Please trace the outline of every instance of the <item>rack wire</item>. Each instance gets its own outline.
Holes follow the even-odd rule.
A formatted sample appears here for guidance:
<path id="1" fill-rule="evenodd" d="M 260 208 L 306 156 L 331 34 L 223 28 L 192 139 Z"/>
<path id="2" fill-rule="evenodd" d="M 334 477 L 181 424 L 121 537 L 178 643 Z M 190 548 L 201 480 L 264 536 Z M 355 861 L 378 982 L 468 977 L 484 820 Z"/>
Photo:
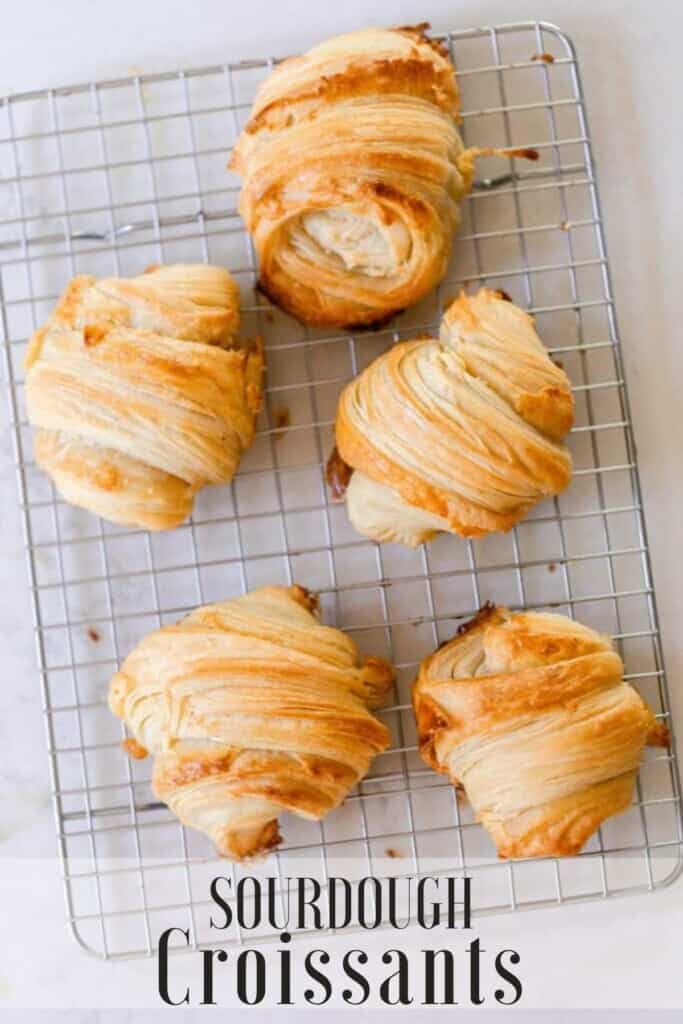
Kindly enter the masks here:
<path id="1" fill-rule="evenodd" d="M 103 958 L 150 955 L 162 928 L 188 927 L 192 946 L 210 945 L 208 883 L 215 874 L 276 876 L 307 874 L 325 884 L 330 877 L 468 872 L 473 878 L 475 912 L 501 912 L 656 889 L 671 882 L 680 870 L 681 804 L 674 748 L 646 755 L 630 811 L 606 823 L 578 858 L 500 863 L 489 839 L 446 781 L 426 769 L 416 752 L 409 688 L 418 662 L 488 598 L 520 608 L 556 608 L 614 636 L 630 680 L 664 720 L 669 712 L 640 491 L 594 168 L 575 51 L 566 34 L 543 22 L 522 23 L 446 33 L 463 95 L 463 134 L 469 144 L 536 147 L 538 164 L 493 160 L 481 166 L 479 183 L 468 200 L 451 270 L 438 291 L 381 331 L 354 334 L 306 330 L 272 306 L 257 292 L 255 253 L 235 209 L 239 182 L 225 170 L 230 147 L 247 117 L 254 92 L 275 61 L 258 60 L 31 92 L 0 99 L 0 300 L 10 411 L 28 560 L 56 823 L 69 925 L 82 947 Z M 203 836 L 187 832 L 152 795 L 148 764 L 130 761 L 120 749 L 123 728 L 106 709 L 106 682 L 140 636 L 203 603 L 232 596 L 267 582 L 293 581 L 320 592 L 324 619 L 350 632 L 363 650 L 390 658 L 399 674 L 393 702 L 381 714 L 393 733 L 393 745 L 338 811 L 319 824 L 284 816 L 285 845 L 262 864 L 241 869 L 216 860 Z M 24 406 L 22 361 L 28 336 L 45 318 L 68 279 L 76 273 L 137 274 L 149 263 L 182 261 L 223 263 L 241 284 L 245 332 L 264 335 L 268 357 L 267 399 L 255 443 L 230 487 L 203 490 L 190 523 L 166 535 L 120 529 L 63 503 L 33 463 Z M 538 330 L 573 382 L 578 420 L 569 440 L 576 468 L 569 491 L 539 507 L 511 533 L 470 542 L 446 535 L 415 551 L 373 544 L 353 533 L 342 507 L 325 492 L 324 472 L 339 389 L 393 341 L 437 326 L 445 301 L 461 287 L 480 282 L 502 287 L 536 315 Z M 268 928 L 242 934 L 236 925 L 220 942 L 238 944 L 277 938 Z"/>

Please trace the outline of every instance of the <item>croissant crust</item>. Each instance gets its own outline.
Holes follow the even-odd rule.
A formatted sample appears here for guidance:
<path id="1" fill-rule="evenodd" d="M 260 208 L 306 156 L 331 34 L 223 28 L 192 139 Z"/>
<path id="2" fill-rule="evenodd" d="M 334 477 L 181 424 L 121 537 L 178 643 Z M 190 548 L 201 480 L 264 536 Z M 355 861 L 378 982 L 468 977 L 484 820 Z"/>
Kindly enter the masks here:
<path id="1" fill-rule="evenodd" d="M 190 515 L 195 494 L 203 484 L 229 482 L 246 447 L 252 442 L 261 396 L 263 361 L 260 342 L 240 349 L 233 340 L 239 325 L 239 290 L 229 274 L 221 268 L 201 265 L 156 266 L 134 279 L 75 277 L 66 289 L 46 325 L 33 334 L 26 357 L 26 396 L 29 421 L 38 428 L 33 446 L 37 463 L 47 472 L 67 500 L 115 522 L 155 529 L 170 529 Z"/>
<path id="2" fill-rule="evenodd" d="M 667 745 L 668 733 L 636 691 L 623 680 L 623 664 L 607 638 L 559 614 L 511 613 L 505 608 L 488 607 L 462 632 L 423 662 L 412 693 L 420 747 L 425 762 L 464 789 L 476 814 L 493 839 L 501 858 L 575 855 L 603 821 L 629 807 L 644 744 Z"/>
<path id="3" fill-rule="evenodd" d="M 283 61 L 260 87 L 248 122 L 233 151 L 230 166 L 244 181 L 238 207 L 254 240 L 259 257 L 261 289 L 284 309 L 306 323 L 331 326 L 354 326 L 380 322 L 421 298 L 441 279 L 447 267 L 452 235 L 460 220 L 459 203 L 472 184 L 472 154 L 465 150 L 455 124 L 460 104 L 454 71 L 445 50 L 424 35 L 424 25 L 391 30 L 367 29 L 330 39 L 300 57 Z"/>
<path id="4" fill-rule="evenodd" d="M 209 834 L 220 853 L 235 860 L 265 852 L 279 843 L 278 816 L 283 809 L 307 819 L 320 819 L 340 803 L 367 771 L 373 756 L 388 747 L 389 731 L 368 710 L 380 704 L 394 677 L 391 668 L 382 659 L 362 658 L 351 640 L 340 631 L 320 624 L 315 614 L 315 603 L 303 587 L 266 587 L 236 599 L 199 608 L 175 626 L 167 626 L 146 637 L 129 656 L 111 682 L 109 700 L 113 713 L 125 720 L 134 737 L 135 748 L 154 754 L 153 788 L 183 823 Z"/>
<path id="5" fill-rule="evenodd" d="M 444 530 L 471 537 L 513 527 L 539 499 L 559 493 L 570 482 L 571 458 L 561 439 L 573 422 L 573 400 L 569 381 L 563 370 L 552 362 L 535 332 L 533 318 L 493 290 L 481 289 L 476 296 L 460 295 L 445 312 L 439 340 L 426 337 L 399 343 L 380 356 L 344 389 L 339 402 L 335 428 L 337 455 L 329 476 L 336 481 L 340 476 L 338 460 L 354 471 L 346 488 L 347 511 L 357 530 L 380 541 L 399 541 L 413 546 Z"/>

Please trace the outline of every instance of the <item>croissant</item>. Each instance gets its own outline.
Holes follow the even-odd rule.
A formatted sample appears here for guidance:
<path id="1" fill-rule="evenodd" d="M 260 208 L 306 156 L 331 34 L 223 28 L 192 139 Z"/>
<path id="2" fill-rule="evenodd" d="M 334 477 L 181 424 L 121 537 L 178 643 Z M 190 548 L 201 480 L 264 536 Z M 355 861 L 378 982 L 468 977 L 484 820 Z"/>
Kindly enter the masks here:
<path id="1" fill-rule="evenodd" d="M 575 855 L 601 823 L 629 806 L 644 744 L 667 745 L 668 733 L 634 689 L 623 680 L 623 665 L 608 639 L 589 628 L 558 614 L 510 613 L 506 608 L 486 607 L 452 639 L 422 663 L 413 692 L 421 754 L 426 763 L 464 788 L 478 819 L 494 839 L 500 858 Z"/>
<path id="2" fill-rule="evenodd" d="M 154 529 L 170 529 L 190 515 L 195 494 L 204 484 L 229 482 L 254 435 L 255 417 L 260 405 L 263 362 L 260 341 L 247 350 L 232 346 L 239 323 L 239 289 L 228 273 L 221 268 L 201 265 L 157 266 L 130 280 L 79 275 L 68 285 L 46 325 L 33 334 L 26 357 L 26 398 L 29 422 L 38 429 L 34 443 L 35 458 L 67 501 L 90 510 L 114 522 Z"/>
<path id="3" fill-rule="evenodd" d="M 535 331 L 533 318 L 498 293 L 483 287 L 476 296 L 460 295 L 445 312 L 439 341 L 425 336 L 393 346 L 346 386 L 340 398 L 336 420 L 336 449 L 328 465 L 328 478 L 338 496 L 346 492 L 347 511 L 356 530 L 379 541 L 398 541 L 413 547 L 443 530 L 469 537 L 511 529 L 539 499 L 559 493 L 571 479 L 571 458 L 561 439 L 573 422 L 573 402 L 569 380 L 563 370 L 551 361 Z"/>
<path id="4" fill-rule="evenodd" d="M 371 28 L 332 38 L 299 57 L 283 61 L 258 89 L 249 120 L 233 150 L 230 166 L 244 180 L 238 207 L 256 246 L 260 265 L 260 288 L 279 306 L 307 324 L 351 327 L 381 322 L 418 301 L 442 279 L 447 268 L 453 233 L 460 221 L 459 204 L 471 188 L 475 156 L 501 150 L 465 149 L 456 126 L 459 98 L 454 69 L 444 48 L 424 34 L 424 26 L 389 29 Z M 514 150 L 511 154 L 536 159 L 536 151 Z"/>
<path id="5" fill-rule="evenodd" d="M 222 855 L 239 859 L 268 851 L 279 843 L 278 814 L 284 809 L 307 819 L 321 819 L 342 801 L 353 785 L 366 774 L 372 757 L 389 745 L 389 730 L 367 710 L 378 705 L 394 679 L 390 666 L 378 658 L 362 658 L 352 641 L 339 630 L 321 625 L 315 616 L 316 602 L 303 587 L 265 587 L 237 599 L 199 608 L 176 625 L 165 627 L 143 639 L 110 682 L 109 703 L 113 713 L 125 720 L 134 736 L 131 753 L 136 757 L 154 753 L 153 790 L 185 824 L 208 834 Z"/>

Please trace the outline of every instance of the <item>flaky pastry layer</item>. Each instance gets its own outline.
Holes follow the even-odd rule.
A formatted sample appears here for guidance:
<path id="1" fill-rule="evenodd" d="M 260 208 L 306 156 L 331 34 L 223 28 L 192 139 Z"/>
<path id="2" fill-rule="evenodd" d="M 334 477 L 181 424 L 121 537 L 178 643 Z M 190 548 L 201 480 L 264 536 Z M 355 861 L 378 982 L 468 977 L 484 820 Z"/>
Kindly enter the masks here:
<path id="1" fill-rule="evenodd" d="M 492 836 L 501 858 L 574 855 L 579 851 L 604 820 L 626 809 L 632 801 L 635 779 L 645 743 L 666 745 L 669 735 L 637 692 L 623 680 L 623 664 L 608 638 L 559 614 L 511 613 L 505 608 L 487 607 L 455 637 L 422 662 L 413 693 L 421 755 L 429 766 L 450 776 L 454 784 L 463 788 L 480 822 Z"/>
<path id="2" fill-rule="evenodd" d="M 337 457 L 353 471 L 346 489 L 347 512 L 357 530 L 379 541 L 396 541 L 415 546 L 442 530 L 470 537 L 511 529 L 538 500 L 562 492 L 571 478 L 571 457 L 561 439 L 574 421 L 571 385 L 564 371 L 551 360 L 536 333 L 532 317 L 497 292 L 482 288 L 475 296 L 460 295 L 445 312 L 439 340 L 425 337 L 398 343 L 374 361 L 342 391 L 335 426 Z"/>
<path id="3" fill-rule="evenodd" d="M 306 323 L 331 326 L 351 326 L 375 323 L 416 302 L 441 280 L 448 262 L 452 235 L 460 220 L 459 203 L 472 184 L 472 153 L 465 151 L 456 126 L 459 102 L 454 70 L 444 50 L 424 35 L 423 26 L 391 30 L 367 29 L 329 39 L 300 57 L 282 61 L 260 88 L 249 120 L 233 151 L 230 165 L 243 179 L 239 207 L 259 254 L 261 288 L 281 307 Z"/>
<path id="4" fill-rule="evenodd" d="M 242 454 L 252 441 L 261 397 L 263 362 L 260 342 L 240 349 L 233 340 L 239 325 L 239 290 L 226 270 L 206 265 L 155 266 L 135 279 L 98 279 L 84 275 L 72 279 L 45 326 L 34 333 L 26 356 L 26 397 L 29 421 L 37 428 L 34 445 L 36 459 L 67 500 L 117 523 L 165 530 L 179 524 L 190 514 L 195 493 L 205 484 L 230 481 Z"/>
<path id="5" fill-rule="evenodd" d="M 109 700 L 112 711 L 126 722 L 135 739 L 135 757 L 142 749 L 155 755 L 153 790 L 185 824 L 209 834 L 221 854 L 237 860 L 265 852 L 279 842 L 277 815 L 284 809 L 305 818 L 320 819 L 339 803 L 366 773 L 373 756 L 389 746 L 389 730 L 368 710 L 380 704 L 394 677 L 390 666 L 379 658 L 363 658 L 350 638 L 339 630 L 320 624 L 314 601 L 302 587 L 265 587 L 239 598 L 197 609 L 176 625 L 164 627 L 142 640 L 111 681 Z"/>

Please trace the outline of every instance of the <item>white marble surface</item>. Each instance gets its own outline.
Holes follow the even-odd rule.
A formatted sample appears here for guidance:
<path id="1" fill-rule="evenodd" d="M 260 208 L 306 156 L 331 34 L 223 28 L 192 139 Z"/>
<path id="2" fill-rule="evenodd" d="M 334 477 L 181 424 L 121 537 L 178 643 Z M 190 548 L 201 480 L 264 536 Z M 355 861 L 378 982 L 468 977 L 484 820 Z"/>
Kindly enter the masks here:
<path id="1" fill-rule="evenodd" d="M 674 0 L 534 0 L 461 0 L 456 4 L 440 0 L 374 0 L 373 21 L 401 24 L 429 18 L 437 29 L 537 17 L 556 22 L 574 38 L 580 56 L 604 205 L 617 304 L 630 386 L 675 722 L 683 728 L 680 553 L 683 549 L 682 414 L 683 344 L 680 327 L 681 124 L 683 7 Z M 16 491 L 2 404 L 3 427 L 0 451 L 1 679 L 0 696 L 1 796 L 0 841 L 0 1007 L 109 1008 L 158 1006 L 153 962 L 104 964 L 88 958 L 67 937 L 55 849 L 54 832 Z M 367 22 L 367 2 L 347 0 L 343 5 L 255 0 L 239 4 L 222 0 L 120 0 L 115 4 L 101 0 L 31 0 L 4 11 L 0 93 L 140 70 L 146 71 L 298 49 L 322 36 Z M 673 887 L 655 895 L 487 920 L 480 930 L 485 944 L 517 947 L 525 963 L 526 1008 L 683 1007 L 679 945 L 683 932 L 683 882 Z M 193 958 L 182 958 L 179 974 L 197 972 Z M 365 940 L 368 951 L 387 947 L 382 936 Z M 406 948 L 423 946 L 423 935 L 405 937 Z M 95 1015 L 72 1012 L 69 1019 L 90 1021 Z M 329 948 L 347 948 L 347 940 L 336 939 Z M 283 1009 L 274 1018 L 289 1018 Z"/>

